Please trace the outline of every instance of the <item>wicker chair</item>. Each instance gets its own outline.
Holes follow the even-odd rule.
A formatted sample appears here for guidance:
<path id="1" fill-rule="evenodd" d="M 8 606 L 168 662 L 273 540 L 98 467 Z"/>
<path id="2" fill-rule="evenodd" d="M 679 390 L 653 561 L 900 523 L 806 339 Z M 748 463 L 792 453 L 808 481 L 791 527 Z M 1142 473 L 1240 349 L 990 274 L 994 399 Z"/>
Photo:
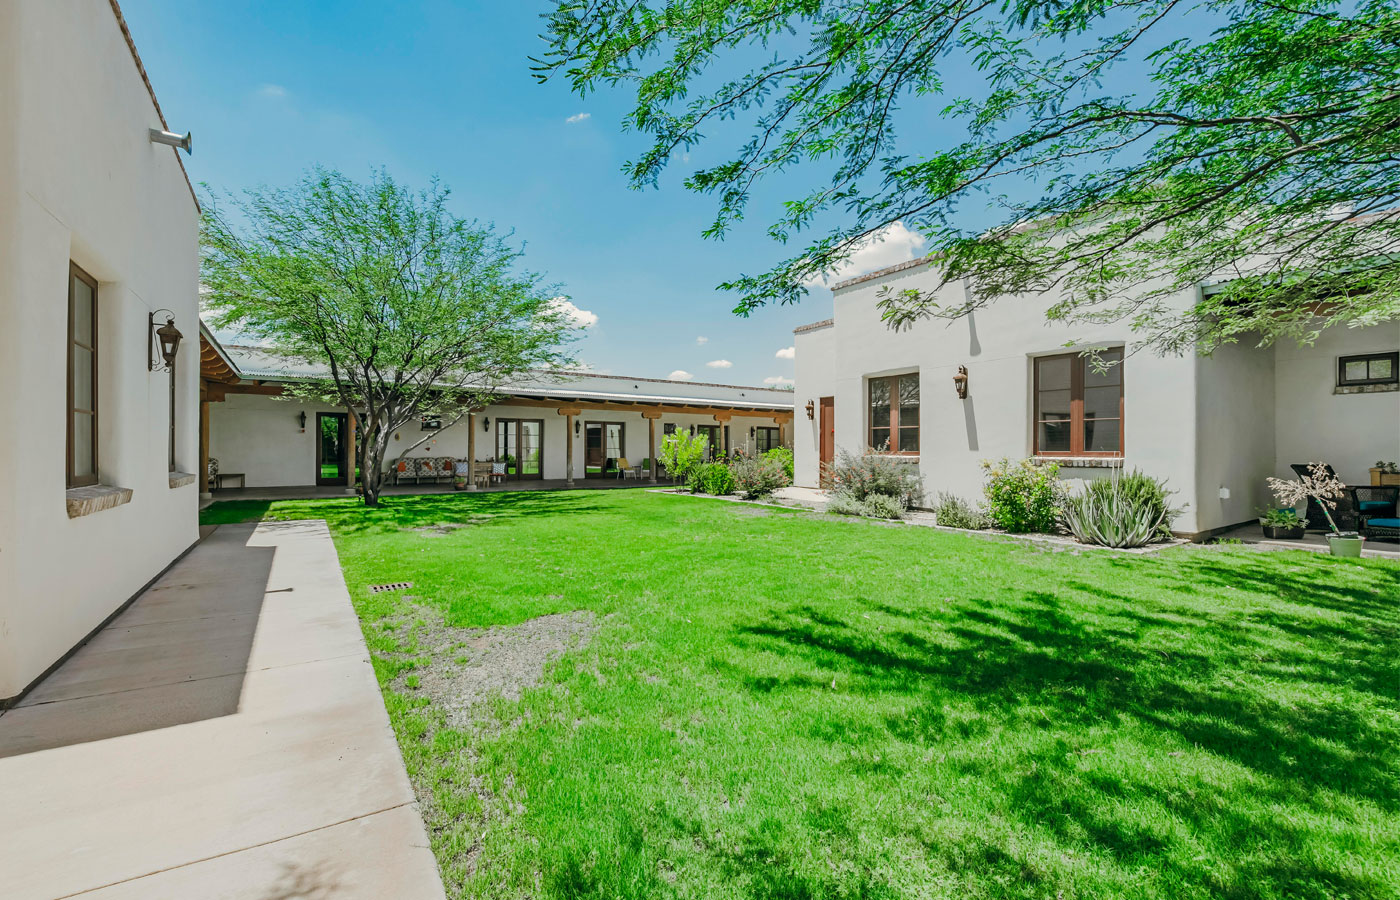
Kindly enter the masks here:
<path id="1" fill-rule="evenodd" d="M 1358 486 L 1352 490 L 1359 520 L 1359 530 L 1368 537 L 1383 538 L 1393 540 L 1400 540 L 1400 486 Z"/>
<path id="2" fill-rule="evenodd" d="M 1338 529 L 1344 531 L 1358 530 L 1358 516 L 1352 491 L 1347 491 L 1335 499 L 1336 507 L 1325 512 L 1314 498 L 1308 498 L 1306 513 L 1308 524 L 1307 531 L 1324 532 L 1330 531 L 1328 524 L 1328 513 L 1336 523 Z M 1311 474 L 1308 464 L 1294 464 L 1290 466 L 1301 479 Z M 1324 464 L 1326 472 L 1333 477 L 1337 477 L 1335 470 L 1329 465 Z"/>

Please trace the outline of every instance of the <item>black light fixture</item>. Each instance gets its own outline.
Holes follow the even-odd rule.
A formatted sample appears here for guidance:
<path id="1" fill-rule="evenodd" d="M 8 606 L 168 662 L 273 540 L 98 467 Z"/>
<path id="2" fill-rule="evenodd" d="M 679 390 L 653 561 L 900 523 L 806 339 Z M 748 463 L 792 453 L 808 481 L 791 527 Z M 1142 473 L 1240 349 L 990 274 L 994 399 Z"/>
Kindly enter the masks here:
<path id="1" fill-rule="evenodd" d="M 483 432 L 489 432 L 490 428 L 490 419 L 488 415 L 483 421 Z"/>
<path id="2" fill-rule="evenodd" d="M 756 435 L 756 427 L 751 425 L 749 435 L 750 440 L 754 439 Z"/>
<path id="3" fill-rule="evenodd" d="M 576 436 L 580 435 L 581 429 L 581 423 L 579 419 L 575 418 L 574 425 L 574 431 Z"/>
<path id="4" fill-rule="evenodd" d="M 300 428 L 304 431 L 306 427 L 307 419 L 307 413 L 303 410 L 298 413 L 298 419 Z"/>
<path id="5" fill-rule="evenodd" d="M 162 371 L 172 371 L 183 335 L 174 324 L 173 312 L 167 309 L 154 310 L 148 314 L 148 332 L 150 344 L 150 357 L 148 361 L 148 370 L 153 372 Z M 165 324 L 157 328 L 155 324 L 156 316 L 162 313 L 166 314 Z"/>

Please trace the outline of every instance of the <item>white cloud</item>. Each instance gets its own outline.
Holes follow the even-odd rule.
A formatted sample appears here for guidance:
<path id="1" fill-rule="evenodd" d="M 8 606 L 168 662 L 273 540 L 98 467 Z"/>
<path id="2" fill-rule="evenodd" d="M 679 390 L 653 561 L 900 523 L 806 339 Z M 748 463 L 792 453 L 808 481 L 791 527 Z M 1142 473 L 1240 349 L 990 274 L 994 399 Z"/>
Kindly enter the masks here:
<path id="1" fill-rule="evenodd" d="M 780 387 L 791 386 L 795 384 L 794 379 L 783 376 L 771 376 L 763 379 L 763 384 Z"/>
<path id="2" fill-rule="evenodd" d="M 561 313 L 578 328 L 586 328 L 596 325 L 599 319 L 598 315 L 588 310 L 580 309 L 565 297 L 561 296 L 550 299 L 550 303 L 553 308 Z"/>
<path id="3" fill-rule="evenodd" d="M 795 346 L 790 346 L 776 351 L 775 358 L 782 359 L 795 359 Z"/>
<path id="4" fill-rule="evenodd" d="M 591 118 L 591 114 L 587 112 L 581 112 L 566 118 L 566 123 L 571 124 L 575 124 L 583 122 Z"/>
<path id="5" fill-rule="evenodd" d="M 257 94 L 263 97 L 277 99 L 285 98 L 288 93 L 287 89 L 283 86 L 266 82 L 257 89 Z"/>
<path id="6" fill-rule="evenodd" d="M 899 220 L 866 238 L 854 251 L 845 262 L 823 276 L 808 278 L 803 284 L 809 288 L 828 286 L 839 281 L 904 262 L 916 257 L 926 242 L 924 237 L 910 230 Z"/>
<path id="7" fill-rule="evenodd" d="M 708 361 L 705 365 L 710 368 L 721 369 L 726 369 L 731 368 L 733 364 L 730 360 L 723 359 Z"/>
<path id="8" fill-rule="evenodd" d="M 696 339 L 697 346 L 702 346 L 708 343 L 709 338 L 705 336 L 698 336 Z"/>
<path id="9" fill-rule="evenodd" d="M 693 380 L 694 376 L 692 373 L 678 369 L 671 372 L 667 377 L 669 380 L 682 381 L 688 381 Z"/>

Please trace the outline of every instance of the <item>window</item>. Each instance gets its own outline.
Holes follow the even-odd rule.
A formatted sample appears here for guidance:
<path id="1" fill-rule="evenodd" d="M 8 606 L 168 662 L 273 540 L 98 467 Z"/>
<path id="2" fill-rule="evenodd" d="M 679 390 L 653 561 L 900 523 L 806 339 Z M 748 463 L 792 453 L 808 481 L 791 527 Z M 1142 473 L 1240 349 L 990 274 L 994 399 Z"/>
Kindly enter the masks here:
<path id="1" fill-rule="evenodd" d="M 779 435 L 779 429 L 775 427 L 757 427 L 755 431 L 755 443 L 757 453 L 762 454 L 781 446 Z"/>
<path id="2" fill-rule="evenodd" d="M 1074 353 L 1035 359 L 1034 452 L 1038 455 L 1094 456 L 1122 454 L 1124 445 L 1123 420 L 1123 352 L 1120 347 L 1098 354 L 1107 370 L 1097 371 L 1093 360 Z"/>
<path id="3" fill-rule="evenodd" d="M 696 425 L 694 433 L 705 435 L 707 442 L 707 447 L 705 457 L 707 460 L 712 459 L 719 454 L 719 448 L 720 434 L 718 425 Z"/>
<path id="4" fill-rule="evenodd" d="M 442 429 L 442 420 L 441 416 L 420 416 L 420 430 L 425 431 L 436 431 Z"/>
<path id="5" fill-rule="evenodd" d="M 1390 384 L 1400 383 L 1400 351 L 1340 357 L 1338 361 L 1338 386 Z"/>
<path id="6" fill-rule="evenodd" d="M 98 389 L 97 342 L 98 324 L 98 290 L 97 281 L 71 262 L 68 295 L 69 320 L 68 361 L 67 487 L 92 485 L 98 482 L 98 450 L 97 443 Z"/>
<path id="7" fill-rule="evenodd" d="M 919 375 L 915 373 L 884 378 L 869 379 L 869 447 L 877 449 L 887 446 L 890 452 L 914 454 L 919 452 Z"/>

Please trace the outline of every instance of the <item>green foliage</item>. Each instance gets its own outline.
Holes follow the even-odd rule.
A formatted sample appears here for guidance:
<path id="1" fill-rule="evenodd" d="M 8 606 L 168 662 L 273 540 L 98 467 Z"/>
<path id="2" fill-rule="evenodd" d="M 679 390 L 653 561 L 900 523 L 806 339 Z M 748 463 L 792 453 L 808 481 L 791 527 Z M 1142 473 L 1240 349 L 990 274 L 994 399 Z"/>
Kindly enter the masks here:
<path id="1" fill-rule="evenodd" d="M 1058 478 L 1059 466 L 1055 463 L 1044 463 L 1031 459 L 1013 460 L 1005 458 L 995 462 L 987 460 L 982 461 L 987 480 L 984 488 L 988 517 L 995 526 L 1012 533 L 1052 533 L 1056 531 L 1068 487 Z"/>
<path id="2" fill-rule="evenodd" d="M 1287 528 L 1306 527 L 1308 520 L 1299 516 L 1296 509 L 1286 508 L 1271 508 L 1260 511 L 1259 521 L 1262 526 L 1280 528 Z"/>
<path id="3" fill-rule="evenodd" d="M 1320 325 L 1367 324 L 1400 317 L 1400 266 L 1383 265 L 1400 247 L 1400 168 L 1393 163 L 1400 151 L 1400 5 L 1391 0 L 1273 2 L 1269 0 L 1079 0 L 985 4 L 961 0 L 895 2 L 655 0 L 558 1 L 548 23 L 549 49 L 536 64 L 538 78 L 563 75 L 580 95 L 611 86 L 635 90 L 635 105 L 623 125 L 652 139 L 626 170 L 634 186 L 656 184 L 666 167 L 687 159 L 707 136 L 735 142 L 696 156 L 713 162 L 688 174 L 686 188 L 717 198 L 718 211 L 705 236 L 719 239 L 741 218 L 764 182 L 796 187 L 768 232 L 783 243 L 808 234 L 807 243 L 767 272 L 726 282 L 743 314 L 764 304 L 798 302 L 812 283 L 892 228 L 907 228 L 929 239 L 925 248 L 957 291 L 891 291 L 882 297 L 886 317 L 897 326 L 925 317 L 957 317 L 997 298 L 1058 287 L 1064 292 L 1050 317 L 1080 323 L 1123 321 L 1138 330 L 1143 341 L 1167 352 L 1244 340 L 1313 339 Z M 913 157 L 896 132 L 902 118 L 939 121 L 943 143 L 920 142 Z M 1171 300 L 1224 271 L 1238 276 L 1185 310 Z"/>
<path id="4" fill-rule="evenodd" d="M 254 189 L 232 202 L 238 216 L 227 217 L 212 199 L 206 202 L 201 234 L 203 301 L 211 324 L 238 331 L 294 362 L 324 367 L 330 374 L 324 382 L 288 384 L 289 393 L 355 410 L 359 439 L 356 444 L 365 504 L 377 503 L 392 434 L 428 415 L 455 421 L 490 399 L 500 385 L 527 370 L 559 366 L 570 360 L 559 348 L 576 330 L 557 303 L 558 290 L 518 267 L 522 252 L 508 245 L 490 226 L 459 218 L 447 210 L 449 191 L 436 183 L 416 194 L 381 172 L 362 185 L 332 170 L 315 168 L 289 189 Z M 404 454 L 437 433 L 432 432 L 400 451 Z"/>
<path id="5" fill-rule="evenodd" d="M 1081 494 L 1065 499 L 1062 520 L 1067 530 L 1082 542 L 1117 548 L 1138 547 L 1170 535 L 1169 525 L 1178 513 L 1167 505 L 1168 492 L 1164 484 L 1138 471 L 1088 482 Z"/>
<path id="6" fill-rule="evenodd" d="M 827 487 L 836 493 L 848 494 L 858 501 L 877 493 L 898 499 L 905 508 L 915 505 L 923 499 L 922 480 L 915 465 L 896 455 L 869 450 L 858 455 L 842 450 L 826 474 Z"/>
<path id="7" fill-rule="evenodd" d="M 973 530 L 981 530 L 991 527 L 991 521 L 985 512 L 959 497 L 948 492 L 939 492 L 934 509 L 937 525 Z"/>
<path id="8" fill-rule="evenodd" d="M 784 447 L 772 448 L 764 454 L 764 459 L 771 459 L 779 461 L 783 468 L 789 484 L 793 483 L 794 477 L 794 454 L 792 449 Z"/>
<path id="9" fill-rule="evenodd" d="M 766 456 L 761 459 L 753 459 L 743 458 L 735 460 L 729 467 L 733 476 L 735 486 L 745 498 L 752 499 L 768 495 L 776 490 L 790 485 L 791 479 L 783 467 L 781 459 Z"/>
<path id="10" fill-rule="evenodd" d="M 883 494 L 876 493 L 868 496 L 861 502 L 862 512 L 865 517 L 898 520 L 904 517 L 905 507 L 899 498 Z"/>
<path id="11" fill-rule="evenodd" d="M 827 503 L 824 508 L 825 512 L 835 515 L 848 516 L 865 516 L 865 509 L 861 500 L 846 492 L 840 491 L 830 494 Z"/>
<path id="12" fill-rule="evenodd" d="M 678 484 L 688 484 L 691 473 L 704 459 L 707 446 L 706 438 L 702 435 L 693 435 L 684 429 L 679 429 L 663 436 L 658 456 L 670 478 Z"/>
<path id="13" fill-rule="evenodd" d="M 722 496 L 734 493 L 736 485 L 734 476 L 729 466 L 723 462 L 702 463 L 692 470 L 688 479 L 688 488 L 693 492 Z"/>

